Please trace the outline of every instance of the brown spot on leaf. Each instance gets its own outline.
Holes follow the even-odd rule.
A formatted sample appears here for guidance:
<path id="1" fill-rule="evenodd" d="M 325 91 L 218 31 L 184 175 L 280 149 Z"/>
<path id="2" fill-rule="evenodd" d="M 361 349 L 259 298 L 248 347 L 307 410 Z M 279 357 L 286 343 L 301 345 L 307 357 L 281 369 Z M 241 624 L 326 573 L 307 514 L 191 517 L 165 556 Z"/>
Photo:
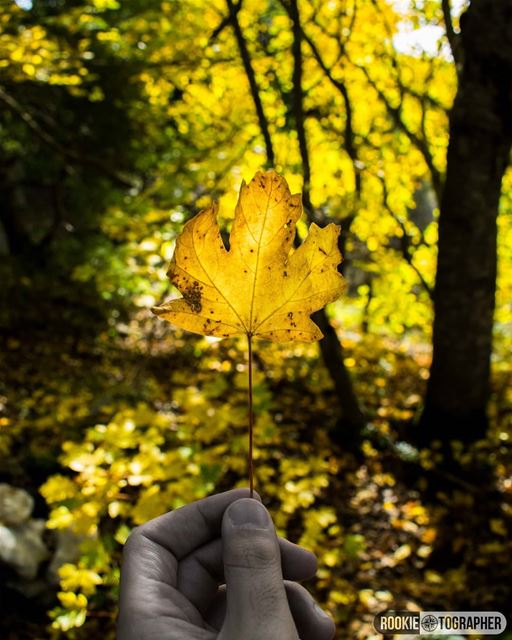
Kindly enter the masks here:
<path id="1" fill-rule="evenodd" d="M 194 313 L 200 313 L 202 309 L 202 289 L 198 282 L 194 282 L 186 290 L 182 292 L 184 300 Z"/>

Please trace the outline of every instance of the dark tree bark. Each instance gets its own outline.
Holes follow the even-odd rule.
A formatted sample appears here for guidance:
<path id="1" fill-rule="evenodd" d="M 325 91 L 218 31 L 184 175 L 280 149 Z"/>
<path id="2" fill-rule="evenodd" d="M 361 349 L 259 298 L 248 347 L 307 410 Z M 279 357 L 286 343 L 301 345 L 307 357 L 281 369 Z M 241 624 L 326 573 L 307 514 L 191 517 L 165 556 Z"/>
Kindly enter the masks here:
<path id="1" fill-rule="evenodd" d="M 472 0 L 470 7 L 462 17 L 459 54 L 463 57 L 458 91 L 450 117 L 450 137 L 447 161 L 447 171 L 440 207 L 439 232 L 439 252 L 434 300 L 433 358 L 424 411 L 419 424 L 419 441 L 425 443 L 437 439 L 447 442 L 452 439 L 471 442 L 484 436 L 488 427 L 487 406 L 490 390 L 490 366 L 497 263 L 497 220 L 502 178 L 509 161 L 512 142 L 512 2 L 508 0 Z"/>

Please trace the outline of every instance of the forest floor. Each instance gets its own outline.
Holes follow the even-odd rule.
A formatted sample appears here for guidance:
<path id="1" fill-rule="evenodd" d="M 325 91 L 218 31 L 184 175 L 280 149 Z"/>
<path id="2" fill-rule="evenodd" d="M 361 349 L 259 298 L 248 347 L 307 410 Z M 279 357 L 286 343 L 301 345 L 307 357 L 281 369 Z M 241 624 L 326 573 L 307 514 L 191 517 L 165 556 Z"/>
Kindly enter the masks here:
<path id="1" fill-rule="evenodd" d="M 378 340 L 347 341 L 345 347 L 356 386 L 371 421 L 359 451 L 351 452 L 331 443 L 329 432 L 338 427 L 336 400 L 314 351 L 276 353 L 275 348 L 263 348 L 257 359 L 256 403 L 263 424 L 267 419 L 281 427 L 262 442 L 257 480 L 272 514 L 287 512 L 286 518 L 275 517 L 282 534 L 313 548 L 319 558 L 319 576 L 308 585 L 336 618 L 339 638 L 379 638 L 372 625 L 374 615 L 385 609 L 438 610 L 499 610 L 512 622 L 512 513 L 510 372 L 503 372 L 494 379 L 493 423 L 488 437 L 460 455 L 465 470 L 479 469 L 480 477 L 472 471 L 461 478 L 445 470 L 437 449 L 417 451 L 407 443 L 407 433 L 420 405 L 428 359 L 423 350 L 391 352 Z M 106 421 L 118 405 L 134 405 L 142 400 L 160 409 L 175 401 L 186 420 L 192 399 L 183 399 L 193 380 L 212 408 L 238 412 L 240 398 L 233 399 L 232 389 L 246 372 L 229 345 L 176 338 L 168 349 L 141 342 L 131 337 L 113 347 L 107 335 L 93 344 L 61 339 L 51 342 L 43 332 L 38 340 L 20 335 L 2 339 L 0 370 L 0 480 L 26 489 L 36 498 L 35 516 L 47 518 L 50 511 L 38 489 L 54 473 L 75 476 L 60 460 L 63 441 L 80 441 L 91 426 Z M 11 611 L 0 624 L 0 636 L 9 640 L 47 637 L 48 622 L 43 613 L 49 602 L 32 603 L 27 617 L 27 599 L 10 594 Z M 244 481 L 235 464 L 225 474 L 217 473 L 214 490 L 224 490 Z M 111 634 L 114 611 L 109 618 L 74 631 L 73 638 L 95 637 L 95 630 L 106 624 Z M 294 471 L 275 461 L 277 450 L 297 463 Z M 201 443 L 205 451 L 217 441 Z M 323 481 L 309 491 L 317 478 Z"/>

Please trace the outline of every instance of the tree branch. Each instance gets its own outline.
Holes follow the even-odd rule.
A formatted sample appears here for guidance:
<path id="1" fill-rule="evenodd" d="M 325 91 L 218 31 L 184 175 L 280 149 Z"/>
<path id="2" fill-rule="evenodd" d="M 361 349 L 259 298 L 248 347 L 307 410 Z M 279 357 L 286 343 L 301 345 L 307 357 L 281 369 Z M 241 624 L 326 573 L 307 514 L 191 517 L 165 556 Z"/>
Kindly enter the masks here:
<path id="1" fill-rule="evenodd" d="M 313 40 L 301 28 L 302 36 L 307 43 L 311 50 L 315 59 L 327 78 L 330 82 L 342 96 L 345 106 L 346 119 L 344 135 L 346 150 L 352 162 L 353 166 L 355 181 L 355 187 L 357 195 L 360 199 L 361 193 L 361 174 L 357 152 L 354 140 L 353 117 L 353 112 L 348 90 L 345 84 L 340 80 L 335 79 L 332 74 L 332 70 L 328 68 Z"/>
<path id="2" fill-rule="evenodd" d="M 314 217 L 314 212 L 311 200 L 311 169 L 305 127 L 305 122 L 303 104 L 303 97 L 302 74 L 303 69 L 302 48 L 302 31 L 298 7 L 297 0 L 290 0 L 289 7 L 287 7 L 292 23 L 293 40 L 292 49 L 293 61 L 294 61 L 292 78 L 293 90 L 293 111 L 303 169 L 303 200 L 310 217 Z"/>
<path id="3" fill-rule="evenodd" d="M 257 114 L 260 129 L 264 139 L 266 150 L 267 160 L 267 164 L 271 167 L 275 165 L 275 156 L 272 143 L 268 121 L 265 115 L 260 95 L 260 91 L 251 59 L 240 25 L 238 18 L 238 13 L 241 7 L 241 0 L 236 4 L 231 0 L 226 0 L 229 12 L 230 19 L 233 29 L 246 75 L 250 86 L 250 90 Z"/>
<path id="4" fill-rule="evenodd" d="M 431 174 L 434 190 L 439 202 L 442 188 L 442 175 L 435 165 L 429 148 L 426 139 L 420 137 L 408 128 L 401 115 L 401 106 L 404 95 L 409 94 L 422 102 L 427 101 L 434 107 L 446 110 L 437 100 L 428 96 L 422 96 L 402 83 L 400 77 L 400 66 L 395 56 L 391 56 L 391 62 L 396 74 L 397 86 L 401 100 L 399 108 L 393 107 L 385 95 L 378 87 L 365 67 L 352 63 L 365 74 L 368 81 L 384 104 L 395 125 L 407 135 L 413 144 L 421 153 Z M 346 127 L 350 127 L 352 131 L 345 134 L 346 140 L 353 143 L 353 130 L 351 124 L 351 113 L 348 92 L 343 82 L 334 78 L 332 74 L 332 70 L 328 68 L 321 56 L 315 44 L 303 30 L 303 37 L 310 47 L 317 62 L 333 86 L 340 92 L 344 99 L 347 113 L 347 120 Z M 356 166 L 357 157 L 354 144 L 350 149 L 350 142 L 347 143 L 347 152 Z M 390 26 L 385 22 L 383 22 L 390 39 L 392 38 L 392 32 Z M 340 53 L 348 58 L 345 48 L 341 46 Z M 329 35 L 319 23 L 315 22 L 325 35 Z M 281 0 L 286 9 L 290 11 L 285 0 Z M 376 9 L 380 11 L 378 4 L 373 0 L 372 1 Z"/>
<path id="5" fill-rule="evenodd" d="M 223 17 L 218 26 L 214 30 L 211 34 L 208 41 L 211 46 L 215 41 L 224 30 L 231 22 L 231 15 L 226 15 L 228 16 Z M 237 12 L 239 10 L 240 4 L 236 8 Z"/>
<path id="6" fill-rule="evenodd" d="M 442 0 L 441 4 L 442 8 L 447 38 L 448 40 L 457 71 L 459 71 L 460 65 L 462 61 L 460 55 L 459 38 L 458 34 L 455 33 L 452 20 L 451 9 L 451 4 L 450 0 Z"/>
<path id="7" fill-rule="evenodd" d="M 402 117 L 401 110 L 401 106 L 395 107 L 390 103 L 387 97 L 371 77 L 367 69 L 360 65 L 354 65 L 364 73 L 370 85 L 376 92 L 378 96 L 383 103 L 391 118 L 397 127 L 408 137 L 411 142 L 422 155 L 431 175 L 432 183 L 438 202 L 440 202 L 442 192 L 443 182 L 442 174 L 435 165 L 431 152 L 425 139 L 422 138 L 409 129 Z"/>
<path id="8" fill-rule="evenodd" d="M 412 239 L 408 232 L 404 223 L 396 213 L 392 209 L 389 203 L 389 196 L 385 182 L 381 180 L 383 191 L 383 203 L 386 210 L 399 225 L 402 231 L 402 236 L 400 239 L 400 246 L 401 252 L 404 258 L 409 265 L 415 272 L 421 284 L 431 300 L 433 300 L 434 294 L 434 289 L 426 280 L 421 272 L 413 262 L 413 255 L 410 250 Z"/>

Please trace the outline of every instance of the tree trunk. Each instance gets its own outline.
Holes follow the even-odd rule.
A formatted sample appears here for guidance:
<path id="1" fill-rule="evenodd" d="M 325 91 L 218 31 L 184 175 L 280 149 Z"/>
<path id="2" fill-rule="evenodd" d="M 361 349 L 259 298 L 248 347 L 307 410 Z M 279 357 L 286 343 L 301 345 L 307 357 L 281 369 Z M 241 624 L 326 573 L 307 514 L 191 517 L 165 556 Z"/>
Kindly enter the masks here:
<path id="1" fill-rule="evenodd" d="M 502 178 L 509 162 L 512 139 L 512 2 L 508 0 L 473 0 L 461 20 L 461 47 L 463 59 L 458 91 L 450 118 L 450 139 L 448 151 L 446 180 L 441 201 L 439 225 L 439 252 L 434 300 L 433 358 L 423 414 L 420 420 L 420 442 L 425 444 L 435 439 L 447 442 L 453 439 L 469 442 L 484 437 L 487 427 L 487 406 L 490 390 L 490 364 L 496 279 L 497 251 L 497 220 Z"/>
<path id="2" fill-rule="evenodd" d="M 321 310 L 313 314 L 312 318 L 320 328 L 324 336 L 319 344 L 322 357 L 335 388 L 341 411 L 341 417 L 336 427 L 331 433 L 332 439 L 339 444 L 343 444 L 345 448 L 354 449 L 359 443 L 366 423 L 355 393 L 350 375 L 344 363 L 343 349 L 339 339 L 324 310 Z"/>

